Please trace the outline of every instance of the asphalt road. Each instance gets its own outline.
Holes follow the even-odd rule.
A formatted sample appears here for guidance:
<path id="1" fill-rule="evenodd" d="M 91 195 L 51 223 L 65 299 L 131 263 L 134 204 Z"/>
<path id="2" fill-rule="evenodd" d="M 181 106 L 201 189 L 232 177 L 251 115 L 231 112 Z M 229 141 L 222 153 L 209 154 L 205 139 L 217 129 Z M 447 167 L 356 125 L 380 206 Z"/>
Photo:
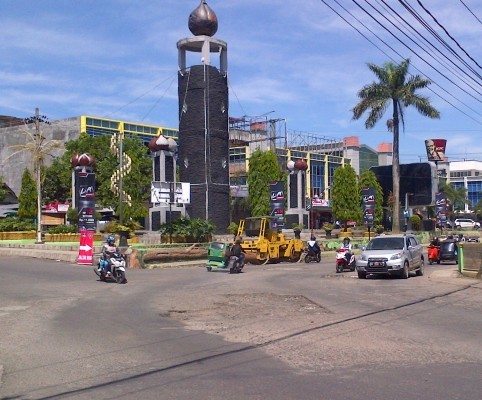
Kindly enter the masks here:
<path id="1" fill-rule="evenodd" d="M 224 271 L 208 272 L 200 267 L 148 270 L 128 270 L 128 285 L 100 282 L 89 267 L 24 258 L 5 258 L 0 259 L 0 399 L 296 399 L 369 399 L 480 400 L 482 391 L 482 283 L 478 280 L 456 277 L 453 266 L 426 266 L 426 276 L 407 279 L 357 279 L 354 273 L 335 274 L 333 259 L 317 264 L 287 264 L 245 267 L 245 273 L 233 276 Z"/>

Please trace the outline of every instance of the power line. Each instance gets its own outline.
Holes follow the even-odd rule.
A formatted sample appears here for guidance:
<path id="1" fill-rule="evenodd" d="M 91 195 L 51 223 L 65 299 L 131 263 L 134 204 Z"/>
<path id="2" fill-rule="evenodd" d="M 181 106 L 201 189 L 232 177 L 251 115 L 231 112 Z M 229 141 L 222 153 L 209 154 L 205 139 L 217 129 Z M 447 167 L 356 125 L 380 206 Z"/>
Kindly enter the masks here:
<path id="1" fill-rule="evenodd" d="M 177 75 L 177 71 L 175 73 L 170 75 L 164 80 L 145 92 L 132 100 L 126 103 L 117 109 L 110 113 L 103 116 L 103 118 L 107 118 L 112 115 L 113 115 L 122 110 L 128 106 L 134 103 L 140 99 L 156 89 L 170 79 L 172 79 L 172 77 Z"/>
<path id="2" fill-rule="evenodd" d="M 372 30 L 358 18 L 342 5 L 338 0 L 334 0 L 336 4 L 374 36 L 402 59 L 406 58 L 403 56 L 383 39 Z M 395 60 L 376 44 L 335 9 L 324 0 L 319 0 L 323 3 L 368 41 L 384 54 L 392 60 L 398 62 Z M 384 29 L 419 58 L 442 75 L 445 76 L 422 57 L 416 53 L 408 46 L 391 33 L 391 31 L 382 24 L 354 0 L 352 1 L 379 25 Z M 479 124 L 482 124 L 482 122 L 476 119 L 462 110 L 454 104 L 429 87 L 429 90 L 448 104 L 466 116 Z M 431 80 L 434 84 L 447 94 L 469 109 L 477 115 L 481 115 L 480 113 L 472 108 L 440 85 L 432 79 Z M 479 102 L 474 96 L 463 89 L 449 78 L 445 78 Z M 418 71 L 423 74 L 414 64 L 411 65 Z"/>
<path id="3" fill-rule="evenodd" d="M 472 11 L 462 0 L 460 0 L 460 1 L 471 14 L 476 18 L 478 22 L 482 24 L 482 22 Z"/>
<path id="4" fill-rule="evenodd" d="M 376 18 L 371 14 L 364 9 L 356 0 L 352 0 L 353 4 L 354 3 L 362 10 L 379 25 L 384 29 L 400 43 L 414 54 L 428 66 L 432 68 L 447 80 L 478 102 L 482 103 L 482 100 L 477 98 L 466 90 L 461 87 L 455 82 L 450 78 L 428 62 L 419 54 L 401 40 L 394 34 Z M 401 55 L 397 51 L 397 54 Z"/>
<path id="5" fill-rule="evenodd" d="M 444 30 L 444 31 L 450 39 L 452 39 L 461 50 L 480 68 L 482 69 L 482 67 L 477 63 L 475 59 L 469 55 L 466 51 L 458 42 L 446 29 L 443 25 L 439 23 L 439 22 L 433 15 L 429 10 L 427 10 L 420 0 L 417 0 L 418 4 L 423 8 L 425 12 L 431 16 L 434 21 L 440 28 Z"/>
<path id="6" fill-rule="evenodd" d="M 456 68 L 461 72 L 471 79 L 480 86 L 482 85 L 478 80 L 471 76 L 459 66 L 449 57 L 446 55 L 431 42 L 426 38 L 415 28 L 402 16 L 390 6 L 384 0 L 375 0 L 380 5 L 380 1 L 384 3 L 386 7 L 381 6 L 384 10 L 388 12 L 387 7 L 391 10 L 392 17 L 395 13 L 399 20 L 403 21 L 405 25 L 412 29 L 416 34 L 438 53 L 443 57 Z M 370 6 L 376 10 L 379 14 L 389 22 L 398 30 L 415 44 L 423 50 L 427 52 L 433 59 L 443 64 L 448 68 L 450 68 L 453 73 L 457 74 L 447 63 L 435 56 L 437 55 L 431 53 L 428 49 L 423 47 L 413 39 L 409 37 L 406 33 L 393 22 L 389 20 L 386 16 L 373 6 L 370 3 Z M 477 92 L 477 90 L 461 77 L 458 77 L 468 86 L 472 89 Z M 468 65 L 465 65 L 474 73 L 480 78 L 482 79 L 482 77 Z M 449 48 L 444 41 L 444 47 Z M 477 93 L 481 94 L 480 92 Z"/>

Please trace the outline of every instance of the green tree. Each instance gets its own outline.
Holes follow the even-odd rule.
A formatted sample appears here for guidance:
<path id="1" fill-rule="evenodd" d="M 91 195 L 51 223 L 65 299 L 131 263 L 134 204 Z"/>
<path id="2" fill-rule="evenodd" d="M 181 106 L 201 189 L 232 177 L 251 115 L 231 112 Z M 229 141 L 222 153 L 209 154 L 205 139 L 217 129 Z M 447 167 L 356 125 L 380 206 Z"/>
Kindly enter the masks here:
<path id="1" fill-rule="evenodd" d="M 482 217 L 482 199 L 481 199 L 475 204 L 474 209 L 474 211 L 479 219 L 480 218 Z"/>
<path id="2" fill-rule="evenodd" d="M 0 201 L 4 201 L 8 194 L 8 191 L 4 189 L 5 184 L 3 179 L 4 178 L 0 176 Z"/>
<path id="3" fill-rule="evenodd" d="M 18 213 L 18 218 L 23 218 L 34 219 L 37 215 L 37 203 L 36 184 L 29 170 L 26 168 L 22 176 L 21 184 L 21 188 L 18 199 L 19 204 Z"/>
<path id="4" fill-rule="evenodd" d="M 93 156 L 96 161 L 94 168 L 96 176 L 96 202 L 106 207 L 112 207 L 118 215 L 119 209 L 119 199 L 111 189 L 111 176 L 119 166 L 119 162 L 115 155 L 110 151 L 110 135 L 104 135 L 92 137 L 83 132 L 79 138 L 65 143 L 66 152 L 60 159 L 49 168 L 46 174 L 46 196 L 60 200 L 71 197 L 71 167 L 70 160 L 74 153 L 87 153 Z M 123 180 L 123 188 L 131 197 L 132 205 L 123 204 L 123 215 L 126 219 L 144 217 L 148 211 L 145 205 L 150 199 L 150 185 L 152 178 L 152 161 L 148 154 L 148 150 L 140 138 L 127 136 L 123 142 L 123 150 L 132 158 L 131 171 Z"/>
<path id="5" fill-rule="evenodd" d="M 384 202 L 383 194 L 383 189 L 380 184 L 375 174 L 372 171 L 368 170 L 363 172 L 360 176 L 359 183 L 359 189 L 360 193 L 363 187 L 375 187 L 375 206 L 374 225 L 378 225 L 382 223 L 383 215 L 383 200 Z"/>
<path id="6" fill-rule="evenodd" d="M 332 196 L 332 209 L 335 217 L 346 224 L 348 220 L 352 220 L 360 222 L 362 218 L 361 195 L 357 181 L 356 171 L 349 165 L 345 165 L 334 170 Z"/>
<path id="7" fill-rule="evenodd" d="M 62 157 L 55 158 L 51 164 L 52 165 L 45 169 L 44 177 L 45 176 L 42 187 L 42 196 L 45 201 L 49 203 L 57 201 L 64 202 L 72 198 L 71 190 L 72 184 L 72 170 L 69 162 L 64 162 Z"/>
<path id="8" fill-rule="evenodd" d="M 249 168 L 247 181 L 249 189 L 249 202 L 252 216 L 264 216 L 270 214 L 270 182 L 277 181 L 286 180 L 285 176 L 280 167 L 275 153 L 272 151 L 262 151 L 258 148 L 251 156 L 249 160 Z"/>
<path id="9" fill-rule="evenodd" d="M 463 210 L 465 207 L 466 198 L 467 194 L 467 190 L 463 186 L 456 189 L 452 184 L 444 182 L 439 182 L 439 191 L 444 193 L 447 200 L 447 204 L 449 208 L 448 212 L 449 218 L 453 218 L 456 210 Z"/>
<path id="10" fill-rule="evenodd" d="M 382 67 L 369 63 L 368 67 L 377 77 L 378 81 L 364 86 L 357 94 L 361 101 L 353 109 L 353 119 L 357 120 L 368 110 L 369 114 L 365 122 L 365 128 L 372 129 L 383 116 L 388 107 L 392 104 L 392 119 L 387 122 L 388 129 L 393 131 L 393 166 L 392 170 L 393 188 L 393 230 L 400 231 L 400 199 L 399 144 L 399 125 L 401 120 L 404 129 L 404 109 L 409 106 L 413 106 L 421 114 L 430 118 L 439 118 L 440 114 L 430 103 L 429 98 L 416 94 L 417 90 L 428 87 L 431 81 L 418 75 L 410 76 L 408 72 L 410 60 L 406 59 L 397 65 L 391 62 L 385 63 Z"/>

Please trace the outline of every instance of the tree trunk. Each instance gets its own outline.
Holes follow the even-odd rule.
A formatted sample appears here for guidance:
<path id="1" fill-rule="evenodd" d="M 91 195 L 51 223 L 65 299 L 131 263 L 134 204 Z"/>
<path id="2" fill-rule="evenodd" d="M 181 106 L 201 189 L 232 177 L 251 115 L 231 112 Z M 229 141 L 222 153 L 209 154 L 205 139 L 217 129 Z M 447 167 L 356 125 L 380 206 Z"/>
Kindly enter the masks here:
<path id="1" fill-rule="evenodd" d="M 393 156 L 392 169 L 393 191 L 393 219 L 392 229 L 395 233 L 400 231 L 400 222 L 399 218 L 400 214 L 400 192 L 399 151 L 399 126 L 398 107 L 398 103 L 394 98 L 393 103 L 394 108 L 393 113 Z"/>

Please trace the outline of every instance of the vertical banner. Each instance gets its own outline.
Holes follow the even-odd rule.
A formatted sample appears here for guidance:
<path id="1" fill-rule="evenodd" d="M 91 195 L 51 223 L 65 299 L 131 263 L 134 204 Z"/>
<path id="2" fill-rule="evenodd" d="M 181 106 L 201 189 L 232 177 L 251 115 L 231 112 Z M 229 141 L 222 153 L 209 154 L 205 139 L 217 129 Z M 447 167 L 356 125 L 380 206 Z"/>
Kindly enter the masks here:
<path id="1" fill-rule="evenodd" d="M 94 240 L 94 231 L 81 230 L 80 235 L 80 239 L 79 252 L 77 262 L 77 264 L 82 265 L 93 265 L 93 252 L 94 248 L 93 244 Z"/>
<path id="2" fill-rule="evenodd" d="M 436 199 L 435 209 L 436 211 L 436 223 L 441 229 L 445 226 L 447 219 L 447 203 L 446 198 L 444 193 L 436 193 L 435 197 Z"/>
<path id="3" fill-rule="evenodd" d="M 96 230 L 95 207 L 95 174 L 91 172 L 86 172 L 84 169 L 80 171 L 76 171 L 75 176 L 76 180 L 75 184 L 76 192 L 76 204 L 78 211 L 78 227 L 80 234 L 79 254 L 77 263 L 85 265 L 86 264 L 92 265 L 93 261 L 94 243 L 94 234 Z"/>
<path id="4" fill-rule="evenodd" d="M 362 190 L 363 215 L 363 220 L 365 225 L 370 227 L 374 225 L 375 200 L 375 187 L 363 187 Z"/>
<path id="5" fill-rule="evenodd" d="M 270 215 L 277 218 L 271 222 L 271 228 L 276 230 L 284 228 L 285 202 L 285 190 L 283 181 L 270 182 L 270 201 L 271 211 Z"/>
<path id="6" fill-rule="evenodd" d="M 91 198 L 95 198 L 95 173 L 90 172 L 86 172 L 86 171 L 82 169 L 75 171 L 75 184 L 76 196 L 75 208 L 79 209 L 79 201 L 82 199 Z"/>

